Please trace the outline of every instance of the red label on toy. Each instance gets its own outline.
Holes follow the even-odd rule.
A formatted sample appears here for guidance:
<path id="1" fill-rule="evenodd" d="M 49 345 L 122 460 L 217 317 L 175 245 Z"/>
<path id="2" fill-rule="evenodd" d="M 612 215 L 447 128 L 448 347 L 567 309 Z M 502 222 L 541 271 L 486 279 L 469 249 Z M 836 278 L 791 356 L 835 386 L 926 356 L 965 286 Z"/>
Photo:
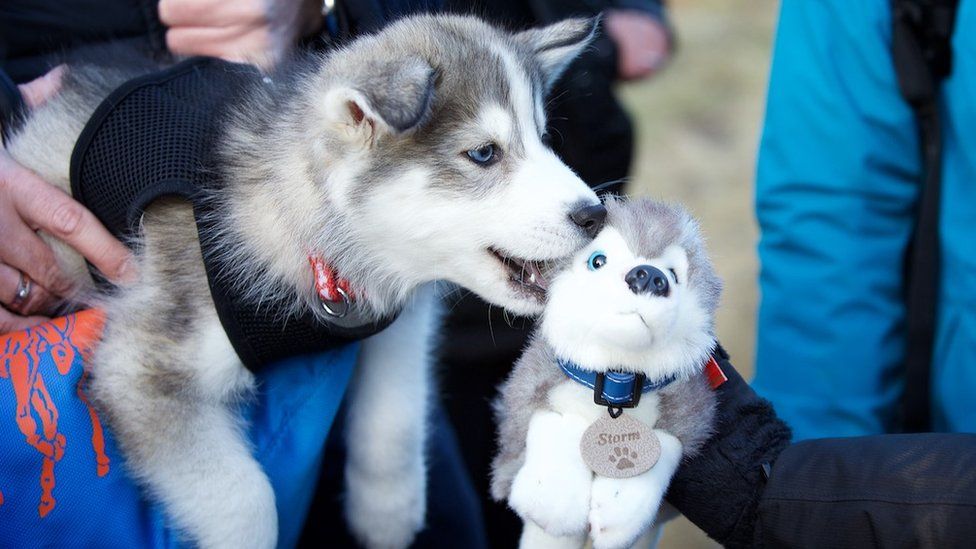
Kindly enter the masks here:
<path id="1" fill-rule="evenodd" d="M 728 380 L 728 379 L 717 362 L 714 357 L 710 357 L 709 361 L 705 367 L 705 372 L 710 385 L 712 389 L 716 389 Z"/>

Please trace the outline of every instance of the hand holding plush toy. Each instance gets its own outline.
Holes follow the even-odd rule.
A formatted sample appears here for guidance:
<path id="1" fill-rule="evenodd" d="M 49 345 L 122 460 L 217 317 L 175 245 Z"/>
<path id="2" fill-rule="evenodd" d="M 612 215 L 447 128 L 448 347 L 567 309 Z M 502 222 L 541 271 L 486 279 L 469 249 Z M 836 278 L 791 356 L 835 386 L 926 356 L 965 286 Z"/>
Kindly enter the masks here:
<path id="1" fill-rule="evenodd" d="M 589 535 L 596 549 L 629 547 L 639 541 L 646 548 L 659 534 L 655 522 L 663 496 L 682 458 L 695 454 L 712 433 L 716 402 L 703 369 L 715 367 L 710 356 L 715 346 L 713 319 L 722 287 L 706 254 L 697 224 L 683 209 L 647 200 L 609 200 L 607 225 L 593 242 L 552 279 L 540 328 L 503 387 L 495 409 L 499 421 L 500 452 L 493 465 L 492 492 L 496 500 L 506 500 L 525 522 L 521 547 L 582 547 Z"/>

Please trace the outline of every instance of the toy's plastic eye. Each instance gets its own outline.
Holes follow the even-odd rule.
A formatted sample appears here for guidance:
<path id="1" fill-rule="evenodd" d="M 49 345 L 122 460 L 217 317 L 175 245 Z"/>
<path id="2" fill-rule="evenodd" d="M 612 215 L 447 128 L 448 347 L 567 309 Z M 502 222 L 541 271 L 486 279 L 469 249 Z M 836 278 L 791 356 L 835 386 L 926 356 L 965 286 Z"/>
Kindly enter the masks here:
<path id="1" fill-rule="evenodd" d="M 603 267 L 607 263 L 607 258 L 602 251 L 597 251 L 592 253 L 587 261 L 587 265 L 589 269 L 594 271 Z"/>

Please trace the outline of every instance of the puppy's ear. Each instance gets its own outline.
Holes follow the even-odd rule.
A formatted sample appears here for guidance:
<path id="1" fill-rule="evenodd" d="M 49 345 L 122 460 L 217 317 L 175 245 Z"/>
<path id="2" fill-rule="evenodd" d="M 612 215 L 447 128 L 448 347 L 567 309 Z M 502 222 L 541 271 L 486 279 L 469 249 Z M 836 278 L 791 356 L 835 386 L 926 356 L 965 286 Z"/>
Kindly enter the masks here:
<path id="1" fill-rule="evenodd" d="M 516 39 L 527 46 L 534 56 L 543 76 L 543 84 L 548 91 L 559 78 L 567 67 L 593 40 L 600 20 L 598 16 L 590 18 L 571 18 L 540 28 L 526 30 L 515 35 Z"/>
<path id="2" fill-rule="evenodd" d="M 415 129 L 427 119 L 433 102 L 437 72 L 424 60 L 417 58 L 409 58 L 405 60 L 369 62 L 355 69 L 346 84 L 335 87 L 326 94 L 325 103 L 326 115 L 329 120 L 343 128 L 349 135 L 361 135 L 372 141 L 381 133 L 401 134 Z"/>

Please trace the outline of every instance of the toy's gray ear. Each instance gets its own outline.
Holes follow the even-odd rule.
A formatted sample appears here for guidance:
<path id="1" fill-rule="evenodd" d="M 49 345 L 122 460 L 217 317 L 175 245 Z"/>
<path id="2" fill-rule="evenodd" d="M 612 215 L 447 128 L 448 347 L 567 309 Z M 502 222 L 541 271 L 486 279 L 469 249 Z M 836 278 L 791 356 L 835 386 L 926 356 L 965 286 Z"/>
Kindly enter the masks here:
<path id="1" fill-rule="evenodd" d="M 533 53 L 543 76 L 543 84 L 548 92 L 568 66 L 593 40 L 600 20 L 599 16 L 588 18 L 571 18 L 541 28 L 531 29 L 516 34 L 516 39 L 526 45 Z"/>
<path id="2" fill-rule="evenodd" d="M 428 117 L 433 101 L 437 74 L 430 64 L 420 58 L 412 57 L 407 59 L 387 60 L 369 62 L 355 69 L 348 84 L 331 90 L 327 97 L 327 109 L 331 119 L 355 127 L 369 125 L 370 133 L 384 130 L 394 133 L 407 132 L 421 125 Z"/>

